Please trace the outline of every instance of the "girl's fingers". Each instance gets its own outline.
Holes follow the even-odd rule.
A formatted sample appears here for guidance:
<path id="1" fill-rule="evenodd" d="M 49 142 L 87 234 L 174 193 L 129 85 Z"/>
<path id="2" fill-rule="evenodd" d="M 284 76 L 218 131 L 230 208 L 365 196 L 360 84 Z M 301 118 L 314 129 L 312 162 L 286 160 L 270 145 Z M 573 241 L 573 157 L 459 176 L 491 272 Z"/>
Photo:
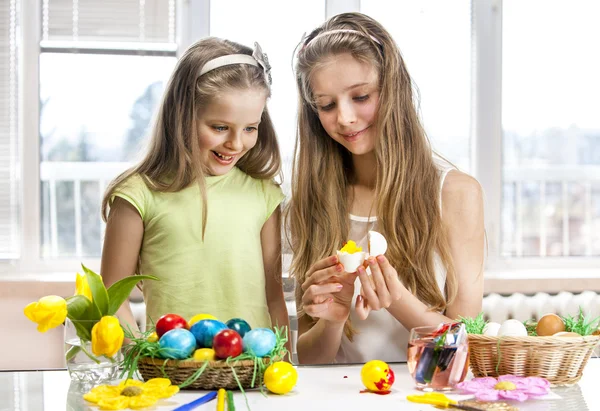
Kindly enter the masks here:
<path id="1" fill-rule="evenodd" d="M 379 299 L 381 308 L 385 308 L 389 307 L 392 301 L 389 290 L 379 265 L 375 257 L 369 257 L 368 262 L 371 272 L 371 276 L 375 285 L 375 289 Z"/>
<path id="2" fill-rule="evenodd" d="M 331 256 L 326 258 L 325 258 L 318 261 L 311 266 L 306 275 L 306 279 L 312 276 L 315 272 L 329 267 L 338 263 L 339 261 L 337 256 Z"/>
<path id="3" fill-rule="evenodd" d="M 361 265 L 357 270 L 360 280 L 362 286 L 363 294 L 366 300 L 369 301 L 369 305 L 372 309 L 377 310 L 381 308 L 379 303 L 379 299 L 372 285 L 368 275 L 365 269 Z"/>
<path id="4" fill-rule="evenodd" d="M 332 297 L 332 293 L 338 292 L 343 288 L 342 284 L 336 283 L 327 283 L 329 284 L 316 285 L 312 285 L 307 289 L 303 295 L 302 300 L 304 306 L 314 304 L 319 304 Z"/>
<path id="5" fill-rule="evenodd" d="M 371 309 L 367 302 L 362 296 L 363 295 L 358 295 L 356 299 L 355 307 L 356 313 L 361 320 L 365 320 L 368 316 L 371 310 Z"/>
<path id="6" fill-rule="evenodd" d="M 319 317 L 321 313 L 326 312 L 333 301 L 333 298 L 329 298 L 324 301 L 324 302 L 317 304 L 304 305 L 304 310 L 306 314 L 312 317 Z"/>
<path id="7" fill-rule="evenodd" d="M 321 283 L 333 277 L 338 276 L 344 273 L 342 264 L 335 264 L 323 269 L 313 272 L 313 274 L 306 278 L 306 279 L 302 285 L 302 289 L 305 290 L 314 284 Z"/>
<path id="8" fill-rule="evenodd" d="M 402 288 L 403 286 L 398 276 L 397 272 L 389 262 L 385 256 L 381 255 L 377 257 L 377 262 L 383 274 L 384 279 L 387 285 L 392 301 L 398 300 L 401 296 Z"/>

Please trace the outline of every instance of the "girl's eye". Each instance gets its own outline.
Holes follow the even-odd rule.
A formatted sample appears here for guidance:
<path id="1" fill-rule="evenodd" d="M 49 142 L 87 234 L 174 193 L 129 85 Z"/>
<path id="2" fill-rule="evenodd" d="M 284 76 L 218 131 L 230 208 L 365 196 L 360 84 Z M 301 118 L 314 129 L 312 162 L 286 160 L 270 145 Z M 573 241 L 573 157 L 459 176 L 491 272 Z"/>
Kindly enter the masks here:
<path id="1" fill-rule="evenodd" d="M 245 128 L 245 131 L 250 133 L 256 131 L 257 129 L 257 127 L 251 126 Z"/>
<path id="2" fill-rule="evenodd" d="M 335 105 L 334 103 L 330 103 L 330 104 L 324 106 L 320 106 L 319 109 L 319 110 L 324 111 L 329 111 L 333 109 Z"/>
<path id="3" fill-rule="evenodd" d="M 228 129 L 227 126 L 213 126 L 213 129 L 220 132 L 225 131 Z"/>
<path id="4" fill-rule="evenodd" d="M 366 95 L 362 96 L 359 96 L 354 98 L 355 101 L 364 101 L 368 100 L 369 96 L 370 95 Z"/>

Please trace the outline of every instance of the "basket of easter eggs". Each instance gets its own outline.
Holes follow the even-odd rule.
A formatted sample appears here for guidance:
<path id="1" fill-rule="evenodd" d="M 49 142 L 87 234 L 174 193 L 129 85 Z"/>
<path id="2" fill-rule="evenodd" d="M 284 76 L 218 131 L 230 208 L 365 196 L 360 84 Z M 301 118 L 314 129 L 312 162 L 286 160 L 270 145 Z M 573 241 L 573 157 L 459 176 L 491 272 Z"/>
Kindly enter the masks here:
<path id="1" fill-rule="evenodd" d="M 518 376 L 534 376 L 546 378 L 552 385 L 572 385 L 580 380 L 586 364 L 600 340 L 600 333 L 597 320 L 587 320 L 581 309 L 579 315 L 562 317 L 555 314 L 546 314 L 537 321 L 531 320 L 523 322 L 513 319 L 506 320 L 502 324 L 483 321 L 483 313 L 475 318 L 463 318 L 468 334 L 470 368 L 475 377 L 496 377 L 507 374 Z"/>
<path id="2" fill-rule="evenodd" d="M 130 376 L 137 371 L 145 381 L 155 378 L 167 378 L 182 389 L 215 390 L 221 388 L 232 390 L 239 389 L 262 388 L 264 371 L 272 364 L 283 360 L 287 352 L 285 345 L 288 336 L 285 328 L 260 328 L 252 329 L 246 321 L 240 318 L 233 318 L 225 323 L 208 314 L 201 314 L 192 318 L 189 322 L 177 314 L 165 314 L 140 338 L 131 338 L 132 343 L 126 346 L 123 364 L 124 372 L 128 372 Z"/>

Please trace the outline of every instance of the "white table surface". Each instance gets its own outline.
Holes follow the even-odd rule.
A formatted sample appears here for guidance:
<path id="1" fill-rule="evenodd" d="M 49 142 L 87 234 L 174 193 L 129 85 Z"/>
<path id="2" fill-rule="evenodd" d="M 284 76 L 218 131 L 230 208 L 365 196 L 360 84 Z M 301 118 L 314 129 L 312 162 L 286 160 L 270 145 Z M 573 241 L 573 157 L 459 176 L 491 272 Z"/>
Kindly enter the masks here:
<path id="1" fill-rule="evenodd" d="M 281 396 L 271 394 L 265 397 L 258 391 L 247 392 L 248 402 L 252 411 L 280 411 L 301 410 L 305 411 L 328 410 L 360 410 L 364 411 L 377 410 L 435 410 L 433 406 L 411 403 L 405 400 L 407 395 L 420 392 L 414 389 L 413 383 L 405 363 L 391 364 L 396 376 L 396 381 L 392 388 L 392 393 L 384 396 L 368 393 L 360 393 L 364 388 L 360 380 L 361 365 L 337 366 L 297 366 L 299 374 L 298 383 L 291 393 Z M 99 410 L 82 399 L 82 388 L 71 383 L 68 373 L 62 369 L 49 371 L 0 371 L 0 411 Z M 600 410 L 600 359 L 591 359 L 587 365 L 582 379 L 579 383 L 569 387 L 557 387 L 552 390 L 561 399 L 528 401 L 521 403 L 510 403 L 524 410 L 548 411 L 547 410 L 570 411 Z M 171 410 L 179 405 L 193 401 L 205 393 L 201 391 L 183 391 L 171 398 L 160 402 L 151 411 Z M 234 398 L 237 411 L 247 410 L 242 394 L 236 391 Z M 214 400 L 195 409 L 200 410 L 216 410 L 216 401 Z"/>

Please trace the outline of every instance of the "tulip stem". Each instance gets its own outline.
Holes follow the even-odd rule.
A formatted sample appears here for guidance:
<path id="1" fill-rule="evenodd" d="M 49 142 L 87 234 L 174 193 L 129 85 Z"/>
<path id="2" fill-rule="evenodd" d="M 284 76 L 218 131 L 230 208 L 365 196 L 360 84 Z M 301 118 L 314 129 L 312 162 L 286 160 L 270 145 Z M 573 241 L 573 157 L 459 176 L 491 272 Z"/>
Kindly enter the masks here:
<path id="1" fill-rule="evenodd" d="M 85 342 L 83 341 L 81 341 L 81 350 L 92 360 L 97 364 L 100 364 L 100 361 L 93 355 L 88 351 L 84 348 Z"/>

